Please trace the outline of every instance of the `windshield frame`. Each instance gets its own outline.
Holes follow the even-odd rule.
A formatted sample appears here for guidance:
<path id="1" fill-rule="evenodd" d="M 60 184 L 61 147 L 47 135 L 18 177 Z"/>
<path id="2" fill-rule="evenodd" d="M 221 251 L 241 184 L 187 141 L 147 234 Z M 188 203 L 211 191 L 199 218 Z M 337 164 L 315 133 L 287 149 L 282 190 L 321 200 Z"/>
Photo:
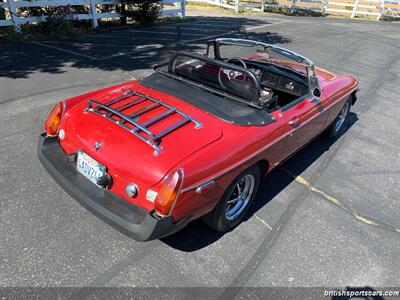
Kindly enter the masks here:
<path id="1" fill-rule="evenodd" d="M 282 47 L 258 41 L 252 40 L 232 38 L 219 38 L 208 42 L 206 55 L 208 56 L 210 53 L 210 45 L 214 46 L 214 54 L 217 59 L 221 59 L 219 48 L 219 44 L 226 44 L 248 46 L 262 46 L 266 49 L 270 49 L 278 54 L 286 57 L 291 60 L 304 65 L 306 69 L 307 76 L 308 90 L 309 96 L 312 95 L 315 97 L 314 93 L 315 89 L 320 90 L 319 84 L 315 69 L 314 63 L 309 59 L 295 52 Z M 271 62 L 271 64 L 281 66 L 272 62 Z M 298 72 L 296 72 L 302 76 L 305 75 Z"/>

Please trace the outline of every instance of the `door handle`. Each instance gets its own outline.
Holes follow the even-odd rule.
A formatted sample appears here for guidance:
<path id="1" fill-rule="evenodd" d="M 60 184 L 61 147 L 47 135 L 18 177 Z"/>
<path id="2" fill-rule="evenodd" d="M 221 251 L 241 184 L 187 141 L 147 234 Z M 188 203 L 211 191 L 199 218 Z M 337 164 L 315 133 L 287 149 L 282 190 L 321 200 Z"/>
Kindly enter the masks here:
<path id="1" fill-rule="evenodd" d="M 300 126 L 301 123 L 299 118 L 297 117 L 294 118 L 287 123 L 293 127 L 297 127 Z"/>

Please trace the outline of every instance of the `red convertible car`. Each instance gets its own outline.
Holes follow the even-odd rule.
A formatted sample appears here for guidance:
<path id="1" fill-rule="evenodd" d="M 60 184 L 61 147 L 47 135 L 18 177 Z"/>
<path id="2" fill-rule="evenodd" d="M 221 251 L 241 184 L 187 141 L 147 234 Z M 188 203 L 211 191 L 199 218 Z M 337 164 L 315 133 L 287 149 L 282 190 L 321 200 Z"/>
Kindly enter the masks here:
<path id="1" fill-rule="evenodd" d="M 175 51 L 167 63 L 155 67 L 153 74 L 143 79 L 95 91 L 60 102 L 53 108 L 44 124 L 45 132 L 41 135 L 38 152 L 42 164 L 60 185 L 79 202 L 98 216 L 135 239 L 142 241 L 160 238 L 180 230 L 192 220 L 202 217 L 214 230 L 227 231 L 239 224 L 257 194 L 260 179 L 294 153 L 323 132 L 334 138 L 343 131 L 351 105 L 357 100 L 358 80 L 350 75 L 337 75 L 316 67 L 309 59 L 286 49 L 258 41 L 225 38 L 208 41 L 206 55 Z"/>

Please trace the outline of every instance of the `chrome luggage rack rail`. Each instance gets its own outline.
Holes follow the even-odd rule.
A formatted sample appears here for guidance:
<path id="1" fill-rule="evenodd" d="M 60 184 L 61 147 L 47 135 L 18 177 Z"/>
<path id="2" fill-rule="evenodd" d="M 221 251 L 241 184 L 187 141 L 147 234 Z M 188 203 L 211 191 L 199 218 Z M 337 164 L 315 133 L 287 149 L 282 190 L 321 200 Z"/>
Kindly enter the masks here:
<path id="1" fill-rule="evenodd" d="M 189 122 L 193 122 L 196 128 L 202 127 L 202 123 L 196 120 L 174 107 L 152 97 L 135 91 L 127 90 L 123 95 L 104 103 L 99 102 L 91 99 L 88 100 L 88 106 L 83 110 L 86 112 L 92 112 L 107 119 L 116 124 L 122 127 L 137 137 L 151 146 L 154 150 L 154 155 L 158 155 L 163 149 L 160 145 L 161 139 L 168 134 Z M 156 134 L 149 129 L 149 127 L 173 114 L 181 115 L 182 119 L 176 123 Z M 141 115 L 159 107 L 165 107 L 167 110 L 153 118 L 143 123 L 138 123 L 137 118 Z M 149 101 L 153 103 L 133 112 L 128 115 L 124 114 L 123 111 L 145 101 Z M 134 98 L 123 104 L 118 107 L 110 107 L 133 96 Z M 132 127 L 126 125 L 130 124 Z"/>

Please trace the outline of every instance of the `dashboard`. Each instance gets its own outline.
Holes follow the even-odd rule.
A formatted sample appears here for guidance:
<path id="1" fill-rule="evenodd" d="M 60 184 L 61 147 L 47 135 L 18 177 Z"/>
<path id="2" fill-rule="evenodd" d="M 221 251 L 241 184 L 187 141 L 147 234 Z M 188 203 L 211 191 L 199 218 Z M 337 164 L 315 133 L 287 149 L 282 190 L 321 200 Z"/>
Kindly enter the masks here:
<path id="1" fill-rule="evenodd" d="M 251 67 L 247 67 L 248 70 L 252 72 L 260 79 L 262 78 L 262 73 L 263 71 L 259 68 Z"/>
<path id="2" fill-rule="evenodd" d="M 267 87 L 267 88 L 276 89 L 299 97 L 307 93 L 307 88 L 303 85 L 298 82 L 286 77 L 281 76 L 273 73 L 265 72 L 264 73 L 262 77 L 261 84 L 261 85 Z"/>
<path id="3" fill-rule="evenodd" d="M 252 72 L 257 76 L 260 81 L 262 87 L 267 87 L 265 88 L 273 89 L 290 94 L 296 96 L 301 96 L 307 93 L 307 85 L 301 81 L 303 80 L 294 75 L 290 76 L 291 78 L 287 75 L 288 76 L 278 74 L 269 70 L 263 70 L 259 68 L 249 64 L 248 65 L 247 69 Z"/>

